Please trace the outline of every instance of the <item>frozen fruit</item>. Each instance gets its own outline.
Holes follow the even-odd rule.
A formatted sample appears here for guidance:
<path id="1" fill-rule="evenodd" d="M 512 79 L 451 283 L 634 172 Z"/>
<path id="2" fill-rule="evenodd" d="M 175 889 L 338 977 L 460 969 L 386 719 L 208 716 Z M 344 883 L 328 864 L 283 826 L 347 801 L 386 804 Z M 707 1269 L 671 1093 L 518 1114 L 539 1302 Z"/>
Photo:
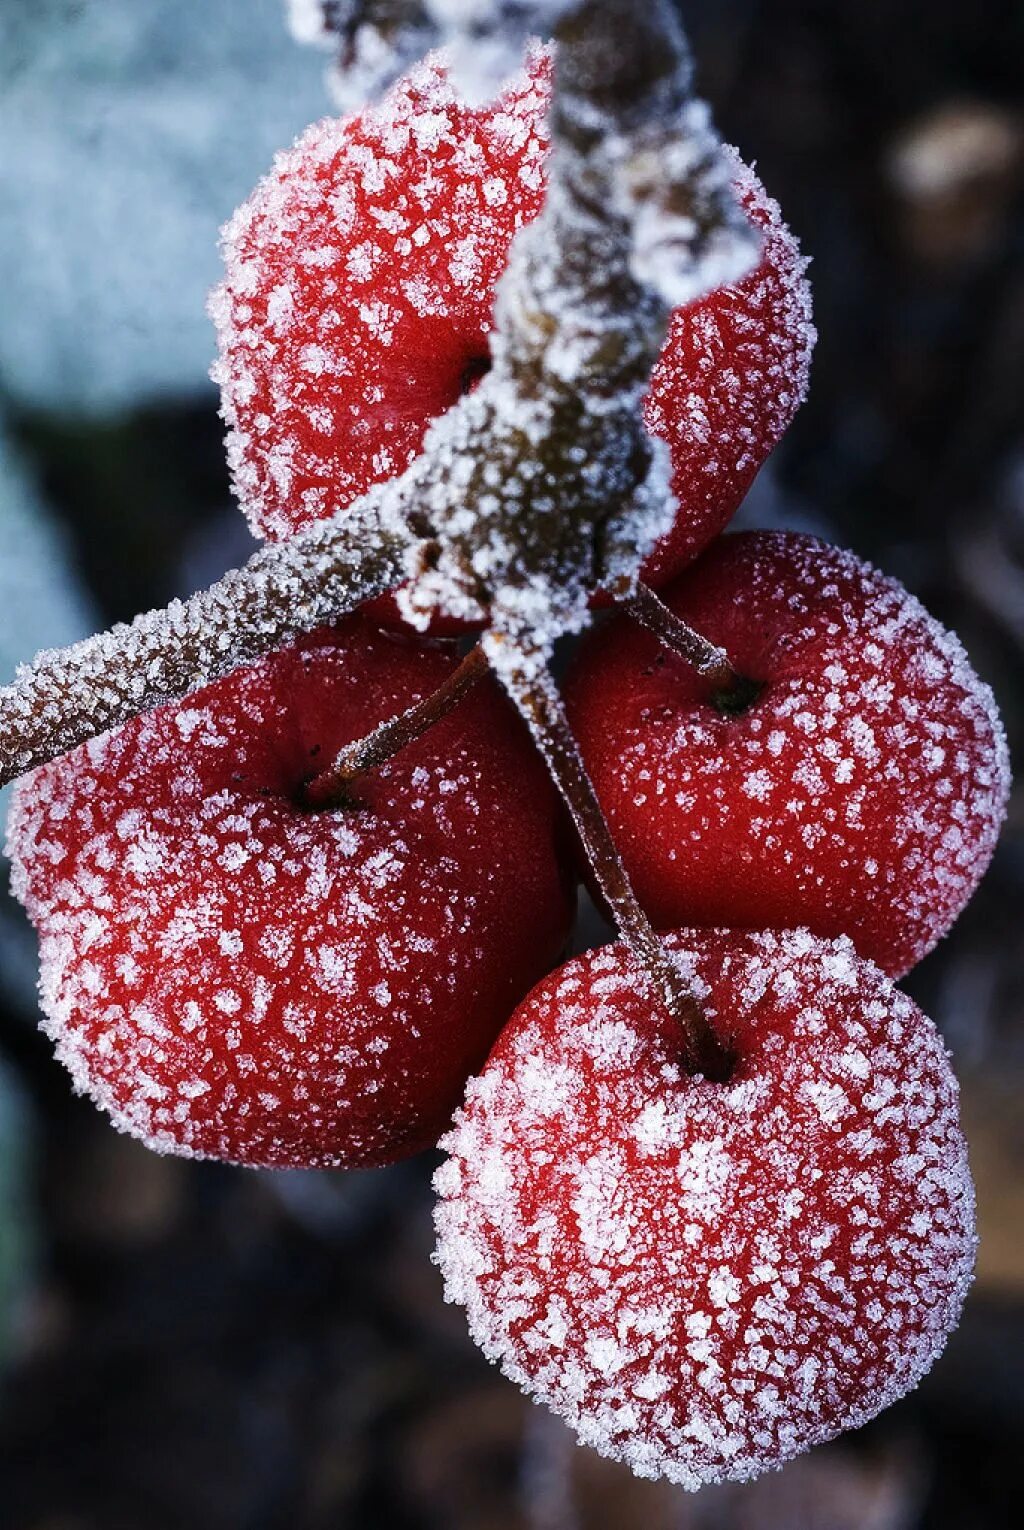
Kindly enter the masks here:
<path id="1" fill-rule="evenodd" d="M 665 1476 L 691 1489 L 718 1480 L 744 1480 L 868 1419 L 915 1385 L 935 1360 L 959 1314 L 974 1264 L 973 1195 L 958 1117 L 957 1088 L 940 1038 L 929 1020 L 847 941 L 822 941 L 808 932 L 698 932 L 669 935 L 669 945 L 737 1059 L 728 1083 L 711 1083 L 680 1071 L 677 1023 L 654 1007 L 622 947 L 604 948 L 572 961 L 538 985 L 504 1030 L 442 1146 L 449 1156 L 436 1175 L 438 1255 L 448 1298 L 465 1305 L 474 1338 L 507 1375 L 571 1424 L 582 1441 L 648 1477 Z"/>
<path id="2" fill-rule="evenodd" d="M 303 807 L 302 785 L 346 744 L 433 690 L 458 662 L 449 647 L 385 634 L 357 619 L 284 650 L 175 705 L 149 714 L 29 776 L 18 787 L 10 830 L 15 887 L 39 932 L 45 1026 L 76 1081 L 125 1129 L 159 1149 L 270 1166 L 377 1164 L 426 1147 L 443 1131 L 464 1085 L 523 992 L 558 958 L 573 902 L 558 860 L 559 819 L 554 794 L 520 724 L 492 681 L 480 685 L 452 714 L 385 766 L 358 781 L 350 806 L 315 813 Z"/>
<path id="3" fill-rule="evenodd" d="M 990 690 L 975 675 L 961 646 L 896 582 L 844 551 L 799 534 L 754 532 L 722 537 L 663 594 L 674 613 L 727 651 L 738 671 L 762 685 L 754 701 L 735 716 L 683 660 L 624 616 L 586 638 L 566 686 L 566 702 L 586 762 L 642 904 L 660 928 L 690 924 L 752 928 L 807 926 L 823 935 L 849 934 L 860 951 L 895 976 L 907 971 L 948 931 L 989 864 L 1004 813 L 1009 785 L 1005 740 Z"/>

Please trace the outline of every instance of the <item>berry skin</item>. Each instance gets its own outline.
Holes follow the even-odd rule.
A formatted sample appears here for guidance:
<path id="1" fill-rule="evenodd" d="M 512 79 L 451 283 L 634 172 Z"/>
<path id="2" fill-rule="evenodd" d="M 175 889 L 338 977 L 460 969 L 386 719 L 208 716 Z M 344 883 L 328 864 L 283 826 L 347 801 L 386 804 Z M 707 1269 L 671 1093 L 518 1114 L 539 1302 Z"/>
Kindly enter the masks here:
<path id="1" fill-rule="evenodd" d="M 353 807 L 315 813 L 298 806 L 301 784 L 341 748 L 434 689 L 457 663 L 449 648 L 386 634 L 355 618 L 126 726 L 27 776 L 17 791 L 10 830 L 15 886 L 39 933 L 45 1026 L 74 1079 L 123 1128 L 161 1150 L 267 1166 L 356 1166 L 388 1162 L 434 1143 L 492 1041 L 523 993 L 557 959 L 570 926 L 572 897 L 556 856 L 561 820 L 551 787 L 524 731 L 493 683 L 485 682 L 429 734 L 359 783 Z"/>
<path id="2" fill-rule="evenodd" d="M 902 587 L 846 552 L 794 533 L 749 532 L 723 537 L 663 595 L 674 612 L 727 651 L 739 672 L 765 684 L 759 698 L 740 716 L 724 715 L 711 704 L 705 681 L 629 619 L 618 618 L 585 639 L 566 685 L 566 704 L 587 765 L 640 899 L 657 926 L 808 927 L 822 936 L 850 935 L 859 951 L 895 977 L 907 972 L 948 931 L 989 864 L 1004 812 L 1009 784 L 1006 744 L 990 690 L 974 675 L 961 646 Z"/>
<path id="3" fill-rule="evenodd" d="M 496 104 L 476 110 L 458 100 L 436 55 L 403 79 L 382 103 L 351 117 L 316 123 L 276 164 L 224 231 L 226 277 L 210 301 L 221 353 L 213 374 L 219 383 L 235 490 L 254 531 L 276 540 L 349 504 L 373 484 L 403 471 L 420 449 L 428 422 L 451 406 L 487 370 L 495 289 L 516 231 L 536 217 L 543 204 L 551 59 L 539 48 L 529 56 L 527 71 Z M 724 526 L 803 399 L 813 338 L 809 290 L 797 245 L 752 172 L 734 157 L 737 191 L 765 237 L 761 264 L 747 279 L 676 312 L 646 405 L 648 425 L 670 445 L 680 516 L 646 564 L 649 579 L 666 580 Z M 395 615 L 390 601 L 376 610 Z"/>
<path id="4" fill-rule="evenodd" d="M 589 952 L 545 979 L 515 1012 L 442 1145 L 450 1155 L 436 1175 L 438 1255 L 448 1298 L 466 1306 L 473 1338 L 509 1377 L 571 1424 L 582 1441 L 647 1477 L 664 1476 L 691 1489 L 710 1482 L 748 1479 L 873 1416 L 914 1386 L 935 1361 L 958 1317 L 974 1264 L 973 1194 L 957 1112 L 957 1087 L 937 1032 L 921 1011 L 845 941 L 822 941 L 807 932 L 690 931 L 667 937 L 684 971 L 693 975 L 711 1021 L 733 1040 L 738 1060 L 729 1083 L 715 1084 L 680 1073 L 672 1018 L 649 1003 L 621 946 Z"/>

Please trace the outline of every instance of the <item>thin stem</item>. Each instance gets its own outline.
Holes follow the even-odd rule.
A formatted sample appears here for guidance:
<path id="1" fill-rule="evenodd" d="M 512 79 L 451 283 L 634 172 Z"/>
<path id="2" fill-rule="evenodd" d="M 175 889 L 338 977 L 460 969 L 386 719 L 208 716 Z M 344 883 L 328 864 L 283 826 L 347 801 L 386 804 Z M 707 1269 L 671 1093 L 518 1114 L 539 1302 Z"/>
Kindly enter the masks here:
<path id="1" fill-rule="evenodd" d="M 620 933 L 632 955 L 681 1024 L 684 1066 L 689 1073 L 721 1082 L 730 1075 L 732 1058 L 717 1037 L 638 901 L 600 805 L 567 718 L 560 695 L 543 656 L 522 651 L 505 636 L 491 632 L 484 640 L 496 671 L 529 726 L 553 778 L 572 815 L 594 874 Z"/>
<path id="2" fill-rule="evenodd" d="M 365 737 L 346 746 L 327 769 L 308 784 L 304 794 L 308 807 L 319 809 L 341 806 L 350 800 L 352 783 L 360 776 L 383 765 L 450 713 L 488 670 L 488 660 L 479 642 L 437 689 L 399 715 L 383 723 Z"/>
<path id="3" fill-rule="evenodd" d="M 659 638 L 661 642 L 685 659 L 703 677 L 709 680 L 715 690 L 723 693 L 738 692 L 752 683 L 737 672 L 724 649 L 712 643 L 673 612 L 655 592 L 641 582 L 637 582 L 630 594 L 618 601 L 622 609 Z"/>
<path id="4" fill-rule="evenodd" d="M 657 636 L 664 645 L 681 657 L 710 682 L 710 703 L 725 715 L 738 715 L 746 711 L 763 691 L 763 684 L 739 673 L 732 664 L 725 650 L 712 643 L 669 608 L 654 591 L 637 581 L 627 594 L 616 601 L 624 611 Z"/>

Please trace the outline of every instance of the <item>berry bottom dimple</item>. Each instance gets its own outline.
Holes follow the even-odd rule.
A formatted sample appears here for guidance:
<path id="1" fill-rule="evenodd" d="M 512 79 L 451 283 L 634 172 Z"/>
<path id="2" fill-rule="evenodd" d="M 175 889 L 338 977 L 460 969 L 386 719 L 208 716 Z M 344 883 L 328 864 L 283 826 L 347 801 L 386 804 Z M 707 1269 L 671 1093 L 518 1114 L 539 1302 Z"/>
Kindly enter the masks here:
<path id="1" fill-rule="evenodd" d="M 913 1387 L 936 1359 L 959 1315 L 974 1264 L 973 1195 L 957 1113 L 957 1086 L 932 1023 L 847 941 L 823 941 L 806 932 L 741 934 L 706 930 L 667 937 L 713 1023 L 737 1050 L 735 1073 L 722 1086 L 683 1075 L 671 1017 L 653 1007 L 622 947 L 609 947 L 572 961 L 533 990 L 506 1028 L 443 1145 L 450 1156 L 436 1175 L 438 1255 L 449 1299 L 465 1305 L 474 1338 L 506 1374 L 572 1425 L 582 1441 L 647 1477 L 664 1476 L 691 1489 L 715 1481 L 747 1479 L 871 1417 Z"/>

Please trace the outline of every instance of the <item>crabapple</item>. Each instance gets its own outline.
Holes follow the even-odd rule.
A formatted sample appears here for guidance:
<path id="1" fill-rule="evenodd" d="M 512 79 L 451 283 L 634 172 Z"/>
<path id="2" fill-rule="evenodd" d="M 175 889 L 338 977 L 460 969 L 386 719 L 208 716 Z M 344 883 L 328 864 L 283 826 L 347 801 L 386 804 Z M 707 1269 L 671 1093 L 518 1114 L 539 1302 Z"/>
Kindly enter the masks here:
<path id="1" fill-rule="evenodd" d="M 226 278 L 210 300 L 219 340 L 218 380 L 235 491 L 254 530 L 275 540 L 348 505 L 373 484 L 401 472 L 419 451 L 427 426 L 487 372 L 495 289 L 517 230 L 536 217 L 544 201 L 551 57 L 540 48 L 529 54 L 526 71 L 493 105 L 473 109 L 459 100 L 446 76 L 442 56 L 435 54 L 399 83 L 384 101 L 353 116 L 315 124 L 275 165 L 223 233 Z M 736 190 L 764 241 L 760 265 L 746 278 L 676 312 L 645 403 L 648 427 L 669 445 L 680 516 L 645 565 L 648 579 L 665 580 L 690 559 L 730 518 L 762 461 L 778 441 L 804 395 L 812 338 L 809 291 L 798 247 L 752 171 L 732 156 Z M 388 600 L 375 609 L 394 613 Z"/>
<path id="2" fill-rule="evenodd" d="M 686 931 L 665 938 L 736 1061 L 728 1083 L 712 1083 L 680 1071 L 677 1022 L 651 999 L 621 945 L 586 953 L 543 980 L 514 1013 L 441 1145 L 449 1156 L 436 1175 L 438 1259 L 449 1299 L 465 1305 L 474 1339 L 508 1376 L 567 1421 L 583 1441 L 647 1477 L 664 1476 L 691 1489 L 716 1480 L 744 1480 L 866 1420 L 913 1387 L 934 1362 L 957 1321 L 974 1265 L 973 1194 L 957 1112 L 958 1090 L 939 1036 L 929 1020 L 846 940 L 825 941 L 806 932 Z"/>
<path id="3" fill-rule="evenodd" d="M 566 703 L 583 755 L 641 902 L 657 926 L 808 927 L 822 935 L 849 934 L 859 950 L 897 977 L 933 948 L 968 901 L 993 853 L 1008 794 L 1007 747 L 990 690 L 975 676 L 961 646 L 899 585 L 847 552 L 795 533 L 748 532 L 721 538 L 663 594 L 672 611 L 727 652 L 738 671 L 762 686 L 755 700 L 735 715 L 719 704 L 693 669 L 624 616 L 585 638 L 566 685 Z"/>
<path id="4" fill-rule="evenodd" d="M 9 831 L 15 886 L 40 935 L 44 1024 L 75 1081 L 124 1128 L 161 1150 L 268 1166 L 347 1166 L 385 1163 L 433 1143 L 450 1118 L 464 1085 L 523 992 L 559 957 L 574 901 L 559 862 L 560 809 L 527 735 L 492 681 L 485 682 L 425 736 L 357 783 L 348 806 L 315 812 L 302 806 L 302 784 L 349 743 L 435 689 L 457 663 L 450 646 L 384 633 L 357 617 L 281 651 L 185 700 L 153 712 L 33 773 L 18 787 Z"/>

